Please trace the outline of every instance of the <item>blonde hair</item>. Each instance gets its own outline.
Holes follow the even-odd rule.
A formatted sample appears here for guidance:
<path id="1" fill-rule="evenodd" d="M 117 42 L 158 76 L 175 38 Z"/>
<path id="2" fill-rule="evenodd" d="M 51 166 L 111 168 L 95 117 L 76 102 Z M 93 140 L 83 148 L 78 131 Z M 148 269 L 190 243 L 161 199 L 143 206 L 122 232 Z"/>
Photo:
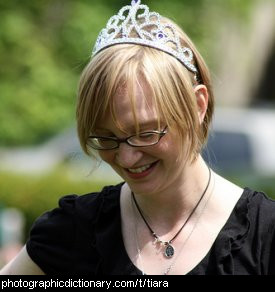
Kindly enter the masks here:
<path id="1" fill-rule="evenodd" d="M 118 44 L 105 49 L 97 54 L 89 63 L 84 70 L 81 76 L 79 86 L 77 112 L 77 125 L 78 133 L 81 145 L 85 153 L 89 155 L 92 153 L 87 145 L 88 136 L 95 132 L 99 122 L 109 109 L 115 123 L 119 126 L 114 109 L 112 98 L 122 85 L 126 86 L 132 106 L 133 115 L 135 119 L 137 133 L 139 128 L 135 106 L 135 96 L 136 84 L 139 84 L 141 79 L 148 85 L 152 93 L 153 100 L 157 110 L 160 124 L 160 120 L 167 125 L 169 129 L 176 130 L 181 139 L 182 147 L 187 138 L 189 142 L 188 156 L 194 158 L 201 150 L 207 139 L 210 124 L 214 108 L 214 98 L 211 84 L 209 71 L 203 59 L 192 42 L 188 37 L 178 26 L 173 23 L 180 35 L 182 45 L 190 48 L 194 55 L 194 64 L 198 70 L 199 81 L 196 81 L 193 73 L 188 71 L 181 62 L 174 57 L 160 50 L 140 45 L 132 44 Z M 199 123 L 197 102 L 194 87 L 198 82 L 207 86 L 209 97 L 207 111 L 203 123 Z M 172 23 L 169 19 L 163 20 Z"/>

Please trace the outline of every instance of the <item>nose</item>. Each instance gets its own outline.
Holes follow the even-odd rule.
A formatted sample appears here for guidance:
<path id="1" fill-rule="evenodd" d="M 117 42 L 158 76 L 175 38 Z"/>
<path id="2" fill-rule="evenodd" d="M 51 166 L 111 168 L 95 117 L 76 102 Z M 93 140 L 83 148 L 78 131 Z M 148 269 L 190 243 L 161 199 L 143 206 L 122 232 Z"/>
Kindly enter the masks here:
<path id="1" fill-rule="evenodd" d="M 117 149 L 116 152 L 116 163 L 118 163 L 121 167 L 126 168 L 130 168 L 134 166 L 140 160 L 142 156 L 142 152 L 140 148 L 131 146 L 126 143 L 121 143 Z"/>

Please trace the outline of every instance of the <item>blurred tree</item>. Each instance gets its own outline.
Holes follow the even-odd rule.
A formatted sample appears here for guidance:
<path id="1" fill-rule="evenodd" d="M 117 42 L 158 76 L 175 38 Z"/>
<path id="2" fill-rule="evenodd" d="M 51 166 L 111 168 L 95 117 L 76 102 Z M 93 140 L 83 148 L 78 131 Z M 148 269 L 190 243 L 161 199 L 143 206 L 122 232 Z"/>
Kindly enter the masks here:
<path id="1" fill-rule="evenodd" d="M 122 6 L 128 4 L 131 0 L 42 0 L 38 1 L 28 0 L 0 0 L 0 126 L 0 145 L 13 146 L 39 143 L 73 123 L 77 83 L 80 71 L 89 58 L 93 43 L 99 31 L 105 24 L 109 17 L 115 13 Z M 149 0 L 143 2 L 150 5 L 151 9 L 156 10 L 178 22 L 192 37 L 211 64 L 211 58 L 207 52 L 211 45 L 215 42 L 213 33 L 221 12 L 234 15 L 240 18 L 246 17 L 253 0 L 172 0 L 155 1 Z"/>
<path id="2" fill-rule="evenodd" d="M 1 29 L 0 36 L 1 45 L 0 48 L 1 63 L 0 72 L 0 95 L 1 105 L 0 118 L 1 122 L 0 133 L 1 144 L 8 145 L 14 145 L 38 142 L 58 131 L 64 127 L 73 114 L 73 109 L 74 91 L 70 84 L 75 83 L 75 74 L 68 68 L 64 62 L 55 52 L 56 43 L 51 39 L 51 35 L 47 30 L 47 24 L 51 20 L 46 20 L 47 12 L 52 1 L 48 1 L 47 6 L 45 5 L 46 1 L 41 1 L 39 8 L 37 5 L 39 1 L 5 1 L 5 4 L 1 3 L 0 24 Z M 55 27 L 56 33 L 60 35 L 61 27 Z"/>

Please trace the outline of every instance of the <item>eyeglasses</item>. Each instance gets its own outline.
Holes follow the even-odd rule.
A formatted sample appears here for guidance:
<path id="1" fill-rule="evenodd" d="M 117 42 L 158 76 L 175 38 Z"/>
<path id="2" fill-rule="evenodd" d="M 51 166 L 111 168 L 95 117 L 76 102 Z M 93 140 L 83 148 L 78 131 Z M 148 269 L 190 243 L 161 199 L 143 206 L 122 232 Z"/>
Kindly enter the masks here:
<path id="1" fill-rule="evenodd" d="M 167 132 L 167 126 L 161 131 L 151 131 L 139 133 L 138 135 L 133 135 L 123 139 L 121 139 L 114 137 L 93 136 L 89 136 L 88 138 L 87 145 L 88 146 L 96 150 L 111 150 L 115 149 L 119 147 L 120 143 L 126 143 L 131 146 L 134 147 L 142 147 L 151 146 L 157 144 L 160 140 Z"/>

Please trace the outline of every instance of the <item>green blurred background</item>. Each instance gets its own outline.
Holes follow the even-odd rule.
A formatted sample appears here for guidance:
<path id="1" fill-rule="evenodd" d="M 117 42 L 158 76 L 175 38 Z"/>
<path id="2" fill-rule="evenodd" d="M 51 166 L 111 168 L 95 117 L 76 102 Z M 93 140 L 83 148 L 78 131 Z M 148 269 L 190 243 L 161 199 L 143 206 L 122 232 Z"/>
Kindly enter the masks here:
<path id="1" fill-rule="evenodd" d="M 72 124 L 74 119 L 75 101 L 75 95 L 80 72 L 89 59 L 93 44 L 99 31 L 113 14 L 130 1 L 108 0 L 81 0 L 77 1 L 67 0 L 23 0 L 0 0 L 0 98 L 1 102 L 0 121 L 0 145 L 9 146 L 27 145 L 40 143 Z M 175 0 L 171 1 L 145 1 L 151 8 L 176 20 L 191 36 L 210 64 L 214 66 L 214 62 L 210 47 L 215 46 L 215 28 L 219 25 L 221 17 L 234 17 L 240 20 L 245 24 L 249 16 L 250 9 L 253 5 L 254 0 L 195 0 Z"/>
<path id="2" fill-rule="evenodd" d="M 1 149 L 14 149 L 32 147 L 41 145 L 59 133 L 65 130 L 75 126 L 75 116 L 76 94 L 79 76 L 83 68 L 89 59 L 96 36 L 106 23 L 109 18 L 130 1 L 114 0 L 23 0 L 0 0 L 0 165 L 1 163 Z M 87 175 L 92 168 L 93 163 L 87 159 L 88 170 L 86 174 L 75 174 L 68 168 L 66 159 L 49 171 L 42 173 L 25 173 L 2 169 L 0 173 L 0 200 L 2 207 L 15 207 L 22 211 L 25 217 L 24 240 L 34 219 L 42 213 L 56 206 L 58 200 L 62 195 L 74 193 L 80 194 L 99 190 L 104 185 L 118 182 L 119 178 L 107 175 L 102 179 Z M 220 48 L 219 34 L 225 23 L 234 23 L 234 27 L 246 34 L 252 22 L 254 13 L 259 1 L 255 0 L 171 0 L 151 1 L 142 1 L 161 14 L 170 17 L 180 25 L 191 37 L 206 60 L 215 78 L 219 80 L 220 64 L 224 60 L 216 55 Z M 275 194 L 274 184 L 264 180 L 258 181 L 256 187 L 271 194 Z M 15 171 L 19 166 L 15 160 L 13 167 Z M 243 184 L 238 178 L 232 177 L 236 182 Z"/>

